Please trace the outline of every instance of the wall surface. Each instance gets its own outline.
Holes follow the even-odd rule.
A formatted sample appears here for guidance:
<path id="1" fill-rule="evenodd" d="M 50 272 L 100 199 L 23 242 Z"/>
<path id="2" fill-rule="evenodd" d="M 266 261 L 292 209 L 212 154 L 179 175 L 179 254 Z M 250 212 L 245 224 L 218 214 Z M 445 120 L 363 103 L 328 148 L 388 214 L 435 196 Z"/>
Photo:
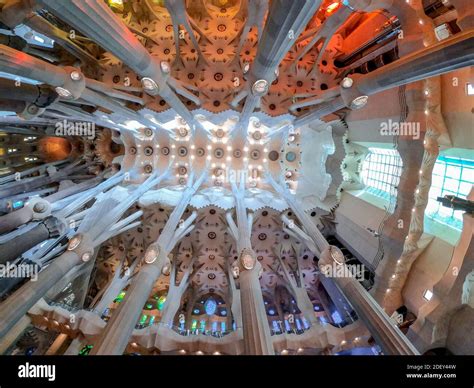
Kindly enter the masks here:
<path id="1" fill-rule="evenodd" d="M 445 273 L 451 260 L 454 249 L 454 246 L 438 238 L 434 238 L 426 249 L 419 256 L 412 267 L 402 293 L 405 304 L 409 311 L 417 315 L 420 307 L 424 305 L 427 301 L 423 298 L 423 294 L 426 289 L 432 290 L 434 285 L 440 280 Z"/>
<path id="2" fill-rule="evenodd" d="M 342 196 L 340 206 L 335 210 L 336 218 L 336 230 L 337 236 L 356 257 L 371 268 L 379 248 L 378 238 L 372 233 L 367 230 L 367 228 L 377 231 L 386 214 L 385 210 L 378 207 L 357 196 L 362 194 L 362 192 L 345 192 Z"/>

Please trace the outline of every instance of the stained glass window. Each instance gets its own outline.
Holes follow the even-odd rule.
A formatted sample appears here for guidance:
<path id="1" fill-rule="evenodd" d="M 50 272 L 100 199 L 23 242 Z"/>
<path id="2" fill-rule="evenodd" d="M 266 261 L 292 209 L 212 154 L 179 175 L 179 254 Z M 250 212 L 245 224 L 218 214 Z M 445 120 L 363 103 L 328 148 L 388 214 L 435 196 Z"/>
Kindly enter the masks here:
<path id="1" fill-rule="evenodd" d="M 370 193 L 388 200 L 392 197 L 396 197 L 397 193 L 397 187 L 399 183 L 402 169 L 402 160 L 397 150 L 392 149 L 374 148 L 369 148 L 369 153 L 363 163 L 361 174 L 363 182 L 366 186 L 365 190 Z"/>
<path id="2" fill-rule="evenodd" d="M 116 298 L 114 301 L 114 302 L 119 303 L 123 300 L 126 293 L 124 292 L 126 291 L 122 291 Z"/>
<path id="3" fill-rule="evenodd" d="M 92 349 L 93 347 L 93 345 L 87 345 L 85 346 L 80 350 L 79 355 L 88 355 Z"/>
<path id="4" fill-rule="evenodd" d="M 274 332 L 279 333 L 281 333 L 281 330 L 279 325 L 277 321 L 275 319 L 273 322 L 272 320 L 272 325 Z"/>
<path id="5" fill-rule="evenodd" d="M 216 301 L 212 298 L 208 298 L 204 305 L 205 309 L 207 315 L 211 316 L 212 315 L 216 312 L 217 306 L 217 305 Z"/>
<path id="6" fill-rule="evenodd" d="M 302 328 L 300 320 L 297 317 L 295 320 L 297 330 L 300 331 L 302 330 Z"/>
<path id="7" fill-rule="evenodd" d="M 159 311 L 162 311 L 165 303 L 166 301 L 166 297 L 167 296 L 163 295 L 159 297 L 157 301 L 157 307 Z"/>
<path id="8" fill-rule="evenodd" d="M 341 323 L 343 321 L 341 317 L 341 316 L 338 311 L 334 311 L 331 316 L 332 316 L 333 322 L 337 324 Z"/>
<path id="9" fill-rule="evenodd" d="M 465 199 L 469 193 L 474 183 L 474 161 L 466 159 L 443 156 L 439 156 L 433 169 L 432 178 L 432 183 L 429 195 L 429 199 L 425 214 L 428 217 L 437 221 L 451 226 L 457 229 L 462 229 L 462 211 L 456 211 L 444 206 L 437 201 L 437 197 L 443 197 L 446 195 L 451 195 Z"/>

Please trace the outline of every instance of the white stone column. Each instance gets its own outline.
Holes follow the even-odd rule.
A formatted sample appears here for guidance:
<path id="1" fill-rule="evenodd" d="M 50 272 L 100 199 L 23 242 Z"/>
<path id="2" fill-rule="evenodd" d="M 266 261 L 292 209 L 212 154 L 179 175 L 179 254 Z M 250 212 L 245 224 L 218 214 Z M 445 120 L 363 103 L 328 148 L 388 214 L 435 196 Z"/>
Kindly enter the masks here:
<path id="1" fill-rule="evenodd" d="M 259 278 L 262 270 L 261 265 L 256 259 L 255 253 L 251 247 L 251 242 L 250 238 L 253 219 L 252 215 L 247 214 L 247 210 L 244 201 L 245 191 L 243 181 L 238 189 L 234 184 L 232 184 L 235 199 L 237 224 L 228 216 L 229 227 L 233 236 L 236 241 L 237 249 L 239 253 L 238 268 L 240 283 L 240 292 L 244 347 L 244 353 L 248 355 L 274 355 L 274 350 L 260 283 Z"/>

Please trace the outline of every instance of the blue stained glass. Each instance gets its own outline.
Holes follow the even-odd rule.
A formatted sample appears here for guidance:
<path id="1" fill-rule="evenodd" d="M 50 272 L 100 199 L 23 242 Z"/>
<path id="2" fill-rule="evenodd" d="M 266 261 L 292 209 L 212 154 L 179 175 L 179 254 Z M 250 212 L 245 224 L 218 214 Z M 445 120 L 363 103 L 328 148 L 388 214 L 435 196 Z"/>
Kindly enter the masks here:
<path id="1" fill-rule="evenodd" d="M 285 327 L 286 331 L 291 331 L 291 327 L 289 322 L 287 322 L 289 321 L 285 319 Z"/>
<path id="2" fill-rule="evenodd" d="M 336 312 L 332 313 L 332 318 L 334 322 L 335 323 L 337 324 L 342 322 L 342 319 L 338 311 L 334 311 Z"/>
<path id="3" fill-rule="evenodd" d="M 280 327 L 277 321 L 275 320 L 273 321 L 272 322 L 272 326 L 274 331 L 278 333 L 280 333 L 281 332 Z"/>
<path id="4" fill-rule="evenodd" d="M 211 315 L 213 315 L 216 311 L 217 307 L 217 303 L 216 302 L 213 298 L 209 298 L 205 303 L 204 307 L 205 307 L 206 314 L 210 316 Z"/>
<path id="5" fill-rule="evenodd" d="M 298 318 L 295 320 L 296 324 L 297 330 L 302 330 L 301 322 Z"/>
<path id="6" fill-rule="evenodd" d="M 15 201 L 14 203 L 13 201 L 12 207 L 13 209 L 17 209 L 23 206 L 23 201 Z"/>
<path id="7" fill-rule="evenodd" d="M 216 332 L 217 331 L 217 327 L 218 323 L 219 322 L 215 321 L 212 323 L 212 332 Z"/>
<path id="8" fill-rule="evenodd" d="M 227 322 L 223 321 L 221 323 L 221 331 L 224 332 L 226 331 L 226 323 Z"/>

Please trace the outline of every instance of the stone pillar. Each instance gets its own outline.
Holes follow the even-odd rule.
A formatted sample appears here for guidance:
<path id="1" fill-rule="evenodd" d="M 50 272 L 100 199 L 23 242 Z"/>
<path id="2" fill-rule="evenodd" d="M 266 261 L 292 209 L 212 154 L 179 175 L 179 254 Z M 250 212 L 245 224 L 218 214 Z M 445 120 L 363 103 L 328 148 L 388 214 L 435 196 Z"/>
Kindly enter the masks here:
<path id="1" fill-rule="evenodd" d="M 94 345 L 91 354 L 100 355 L 122 355 L 127 346 L 130 337 L 140 317 L 140 315 L 156 280 L 159 276 L 161 272 L 161 268 L 157 266 L 148 265 L 144 268 L 142 268 L 130 286 L 124 299 L 107 324 L 101 337 Z"/>
<path id="2" fill-rule="evenodd" d="M 56 183 L 64 179 L 68 176 L 86 170 L 87 166 L 83 165 L 70 164 L 51 175 L 46 174 L 12 183 L 9 183 L 7 188 L 0 188 L 0 198 L 4 198 L 23 193 L 27 193 L 37 188 L 46 186 L 52 183 Z M 0 44 L 0 50 L 4 55 L 3 49 Z M 3 68 L 2 64 L 0 59 L 0 68 Z"/>
<path id="3" fill-rule="evenodd" d="M 262 37 L 258 42 L 257 53 L 250 69 L 247 96 L 240 117 L 240 129 L 237 135 L 240 137 L 247 133 L 247 124 L 252 113 L 258 105 L 261 98 L 268 93 L 269 88 L 272 82 L 276 79 L 278 67 L 290 49 L 313 15 L 319 8 L 321 0 L 275 0 L 271 2 L 265 26 L 262 33 Z"/>
<path id="4" fill-rule="evenodd" d="M 133 279 L 124 299 L 107 324 L 102 335 L 92 350 L 91 354 L 100 355 L 121 355 L 124 351 L 142 310 L 153 288 L 165 265 L 169 265 L 168 255 L 179 240 L 193 229 L 192 223 L 197 216 L 195 212 L 185 221 L 180 223 L 182 216 L 195 192 L 205 178 L 207 173 L 203 173 L 199 179 L 193 184 L 193 176 L 189 179 L 188 186 L 184 191 L 179 202 L 171 214 L 156 243 L 150 245 L 144 255 L 144 262 L 137 276 Z"/>
<path id="5" fill-rule="evenodd" d="M 187 289 L 192 278 L 192 274 L 194 270 L 194 264 L 196 260 L 196 257 L 193 257 L 187 269 L 184 273 L 180 281 L 180 285 L 176 285 L 177 263 L 173 262 L 171 271 L 170 276 L 170 280 L 168 292 L 161 319 L 161 323 L 170 327 L 174 326 L 174 319 L 181 305 L 181 301 L 184 294 Z"/>
<path id="6" fill-rule="evenodd" d="M 474 37 L 471 29 L 455 35 L 440 42 L 415 52 L 365 75 L 358 77 L 354 77 L 353 84 L 345 88 L 341 86 L 340 95 L 329 101 L 325 101 L 319 104 L 308 113 L 295 120 L 294 126 L 299 127 L 343 108 L 360 109 L 365 105 L 369 96 L 385 90 L 415 82 L 424 79 L 442 74 L 472 65 L 471 57 Z"/>
<path id="7" fill-rule="evenodd" d="M 3 264 L 14 260 L 23 253 L 40 243 L 48 239 L 58 237 L 65 230 L 65 225 L 60 220 L 55 217 L 49 217 L 29 231 L 14 238 L 0 245 L 0 263 Z"/>
<path id="8" fill-rule="evenodd" d="M 57 353 L 64 344 L 68 337 L 68 335 L 63 333 L 60 333 L 45 353 L 45 355 L 56 355 Z"/>
<path id="9" fill-rule="evenodd" d="M 240 292 L 242 316 L 244 347 L 244 354 L 249 355 L 274 355 L 274 350 L 269 325 L 259 279 L 259 272 L 262 266 L 256 260 L 254 254 L 251 259 L 249 253 L 244 253 L 242 259 L 246 264 L 247 269 L 242 270 L 239 277 L 240 281 Z M 253 268 L 248 265 L 254 261 Z"/>
<path id="10" fill-rule="evenodd" d="M 7 214 L 0 217 L 0 234 L 3 234 L 13 230 L 18 227 L 29 222 L 33 216 L 33 209 L 26 206 L 21 209 L 12 212 Z"/>
<path id="11" fill-rule="evenodd" d="M 333 273 L 342 273 L 349 275 L 345 277 L 332 277 L 330 278 L 340 289 L 371 333 L 386 355 L 414 355 L 419 354 L 416 349 L 390 318 L 353 276 L 348 268 L 337 268 L 344 265 L 344 256 L 339 248 L 330 245 L 326 240 L 312 220 L 303 209 L 300 203 L 290 193 L 277 183 L 269 175 L 268 179 L 276 191 L 282 195 L 298 218 L 303 226 L 304 231 L 296 228 L 295 232 L 301 235 L 303 241 L 310 238 L 318 252 L 314 252 L 319 258 L 319 263 L 320 269 L 323 274 L 328 274 L 328 265 Z"/>
<path id="12" fill-rule="evenodd" d="M 19 319 L 20 320 L 13 325 L 9 331 L 2 335 L 0 342 L 0 355 L 4 354 L 7 349 L 10 348 L 24 331 L 31 323 L 31 319 L 25 315 Z"/>
<path id="13" fill-rule="evenodd" d="M 257 261 L 255 253 L 252 249 L 250 237 L 253 218 L 247 212 L 244 202 L 244 184 L 242 181 L 239 189 L 233 184 L 233 189 L 236 205 L 237 225 L 228 214 L 227 219 L 239 252 L 238 268 L 233 271 L 239 273 L 240 285 L 241 312 L 242 320 L 244 344 L 244 354 L 251 355 L 273 355 L 274 351 L 270 329 L 259 279 L 262 269 L 261 264 Z"/>
<path id="14" fill-rule="evenodd" d="M 83 263 L 81 257 L 90 252 L 92 243 L 87 235 L 83 235 L 81 242 L 72 250 L 67 251 L 57 258 L 42 271 L 38 275 L 36 281 L 29 281 L 19 289 L 0 305 L 0 338 L 4 336 L 28 311 L 32 307 L 58 282 L 74 267 Z"/>
<path id="15" fill-rule="evenodd" d="M 365 324 L 376 341 L 386 355 L 419 355 L 418 351 L 392 320 L 351 273 L 349 269 L 347 268 L 339 268 L 337 273 L 342 273 L 344 270 L 345 277 L 336 277 L 332 278 L 348 299 L 357 313 L 359 317 Z M 345 267 L 343 253 L 336 247 L 330 246 L 323 252 L 319 261 L 319 265 L 323 273 L 326 271 L 324 266 L 339 267 Z"/>
<path id="16" fill-rule="evenodd" d="M 166 82 L 167 72 L 163 71 L 160 59 L 152 56 L 148 52 L 126 25 L 110 8 L 107 4 L 101 1 L 85 1 L 72 0 L 65 2 L 60 2 L 53 0 L 41 0 L 36 3 L 45 7 L 52 13 L 59 17 L 73 27 L 82 32 L 110 52 L 139 75 L 146 79 L 145 90 L 153 95 L 158 94 L 191 126 L 199 124 L 191 113 Z"/>

